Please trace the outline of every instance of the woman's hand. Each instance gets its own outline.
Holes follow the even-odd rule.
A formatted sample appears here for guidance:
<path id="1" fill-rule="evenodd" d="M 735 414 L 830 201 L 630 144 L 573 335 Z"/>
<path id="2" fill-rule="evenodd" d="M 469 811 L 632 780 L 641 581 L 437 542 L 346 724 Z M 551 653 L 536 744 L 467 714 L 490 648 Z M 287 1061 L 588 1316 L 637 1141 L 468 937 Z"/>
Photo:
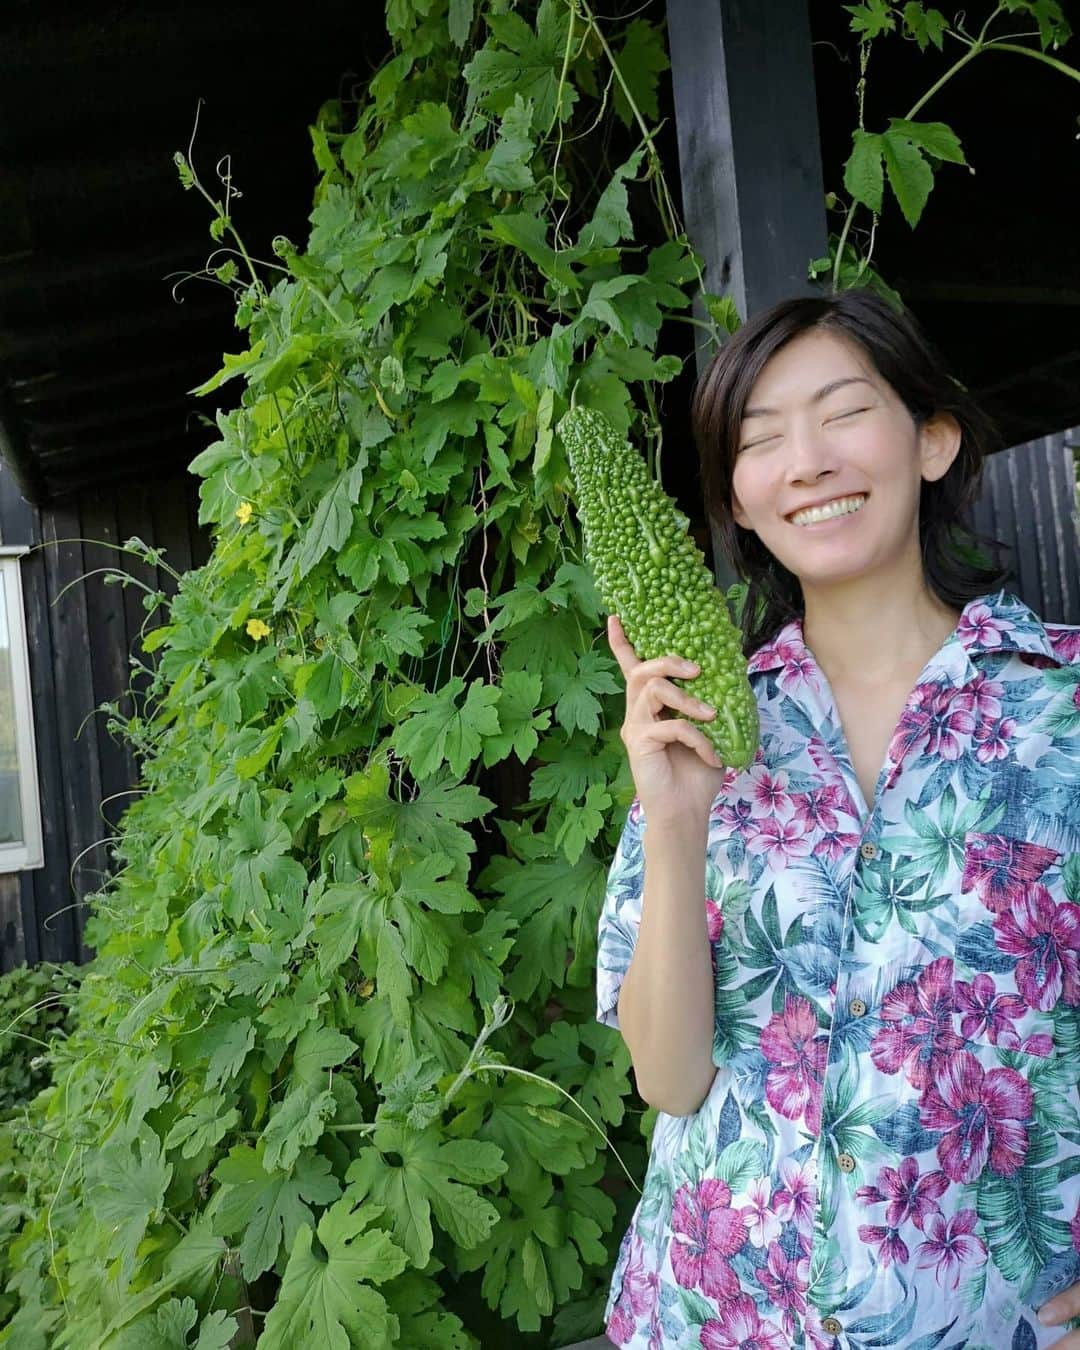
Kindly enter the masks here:
<path id="1" fill-rule="evenodd" d="M 717 714 L 690 693 L 671 682 L 674 677 L 689 679 L 698 673 L 697 667 L 675 655 L 640 662 L 625 635 L 617 615 L 609 616 L 607 627 L 609 645 L 626 680 L 626 712 L 620 735 L 626 746 L 635 787 L 647 822 L 668 821 L 684 824 L 706 818 L 724 777 L 725 768 L 703 732 L 675 713 L 706 722 Z"/>

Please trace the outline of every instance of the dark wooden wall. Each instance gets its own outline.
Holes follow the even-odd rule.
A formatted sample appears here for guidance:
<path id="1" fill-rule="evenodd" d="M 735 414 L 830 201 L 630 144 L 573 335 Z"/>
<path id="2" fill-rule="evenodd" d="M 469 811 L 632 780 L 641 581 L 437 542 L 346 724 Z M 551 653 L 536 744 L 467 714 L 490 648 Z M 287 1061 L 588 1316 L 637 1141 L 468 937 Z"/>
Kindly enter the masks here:
<path id="1" fill-rule="evenodd" d="M 0 972 L 24 962 L 86 960 L 91 954 L 83 944 L 83 897 L 97 888 L 108 865 L 107 844 L 139 775 L 131 748 L 108 735 L 105 716 L 93 711 L 104 702 L 119 702 L 125 713 L 132 711 L 130 652 L 146 615 L 140 586 L 108 584 L 95 569 L 121 567 L 153 589 L 174 590 L 169 573 L 110 547 L 135 536 L 164 551 L 165 560 L 177 573 L 202 564 L 208 555 L 208 541 L 197 523 L 196 481 L 173 470 L 157 479 L 88 490 L 55 507 L 33 509 L 21 499 L 7 470 L 0 462 L 0 539 L 6 545 L 41 545 L 21 561 L 29 645 L 45 860 L 43 868 L 0 876 Z"/>
<path id="2" fill-rule="evenodd" d="M 1048 622 L 1080 624 L 1080 520 L 1072 446 L 1080 444 L 1080 428 L 1041 438 L 995 454 L 985 463 L 981 495 L 972 513 L 972 524 L 981 533 L 989 535 L 1009 546 L 1013 578 L 1008 587 Z"/>

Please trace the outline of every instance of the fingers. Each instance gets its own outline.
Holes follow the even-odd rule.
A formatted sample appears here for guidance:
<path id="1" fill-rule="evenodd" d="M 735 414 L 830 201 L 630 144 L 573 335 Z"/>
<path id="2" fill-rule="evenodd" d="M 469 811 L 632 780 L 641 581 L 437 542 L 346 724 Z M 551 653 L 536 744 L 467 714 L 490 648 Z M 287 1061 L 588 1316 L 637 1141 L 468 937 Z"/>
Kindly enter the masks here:
<path id="1" fill-rule="evenodd" d="M 673 678 L 691 679 L 699 673 L 699 667 L 694 663 L 674 654 L 645 661 L 639 660 L 622 627 L 618 616 L 610 615 L 607 622 L 607 630 L 609 645 L 627 681 L 629 698 L 632 693 L 630 686 L 632 680 L 636 686 L 656 676 L 665 676 Z"/>
<path id="2" fill-rule="evenodd" d="M 711 768 L 723 768 L 723 763 L 704 734 L 686 721 L 678 718 L 651 722 L 628 733 L 625 726 L 621 734 L 625 743 L 640 754 L 658 747 L 681 743 L 696 754 Z"/>
<path id="3" fill-rule="evenodd" d="M 686 690 L 680 688 L 661 676 L 651 676 L 640 688 L 632 710 L 628 710 L 628 720 L 635 721 L 643 714 L 649 720 L 655 720 L 667 709 L 682 713 L 695 720 L 712 720 L 716 714 L 715 709 Z"/>
<path id="4" fill-rule="evenodd" d="M 1040 1322 L 1044 1325 L 1059 1325 L 1080 1314 L 1080 1284 L 1074 1284 L 1060 1293 L 1040 1308 L 1038 1314 Z M 1074 1331 L 1062 1341 L 1054 1344 L 1068 1350 L 1080 1350 L 1080 1333 Z"/>

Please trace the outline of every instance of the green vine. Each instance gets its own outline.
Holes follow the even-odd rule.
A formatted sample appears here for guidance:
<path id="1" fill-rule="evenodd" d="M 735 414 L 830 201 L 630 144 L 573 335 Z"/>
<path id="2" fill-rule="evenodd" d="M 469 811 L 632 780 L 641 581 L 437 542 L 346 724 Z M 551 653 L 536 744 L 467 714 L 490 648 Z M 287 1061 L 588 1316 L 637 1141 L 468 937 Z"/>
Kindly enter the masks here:
<path id="1" fill-rule="evenodd" d="M 849 200 L 837 240 L 831 242 L 830 255 L 811 264 L 811 276 L 830 273 L 833 291 L 868 282 L 896 298 L 870 266 L 886 182 L 911 228 L 919 222 L 932 189 L 935 170 L 943 163 L 967 165 L 957 133 L 943 123 L 916 121 L 927 104 L 975 59 L 998 51 L 1037 60 L 1070 79 L 1080 82 L 1080 70 L 1049 54 L 1072 35 L 1057 0 L 999 0 L 975 35 L 967 31 L 965 11 L 959 11 L 951 22 L 941 11 L 921 3 L 896 0 L 870 0 L 844 7 L 851 16 L 851 29 L 859 41 L 860 76 L 857 88 L 858 120 L 851 154 L 845 165 L 844 184 Z M 866 131 L 865 100 L 868 61 L 874 42 L 897 32 L 924 51 L 931 47 L 944 53 L 946 40 L 964 51 L 917 99 L 902 118 L 891 118 L 885 132 Z M 861 257 L 848 240 L 859 210 L 871 212 L 869 243 Z M 994 27 L 1003 23 L 1014 25 L 1023 18 L 1036 21 L 1036 32 Z"/>

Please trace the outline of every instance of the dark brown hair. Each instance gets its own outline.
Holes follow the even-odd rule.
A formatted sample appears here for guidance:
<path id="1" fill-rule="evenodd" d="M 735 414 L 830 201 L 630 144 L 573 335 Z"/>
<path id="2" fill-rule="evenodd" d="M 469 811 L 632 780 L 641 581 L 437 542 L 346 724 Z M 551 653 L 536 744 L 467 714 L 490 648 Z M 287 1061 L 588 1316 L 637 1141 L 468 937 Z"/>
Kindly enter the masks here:
<path id="1" fill-rule="evenodd" d="M 978 493 L 984 457 L 1001 444 L 993 424 L 950 373 L 913 318 L 870 290 L 847 290 L 836 294 L 788 299 L 747 321 L 712 359 L 695 388 L 690 421 L 700 460 L 704 502 L 708 517 L 718 525 L 722 553 L 748 588 L 741 615 L 744 654 L 749 655 L 804 608 L 799 580 L 771 554 L 752 531 L 740 527 L 732 517 L 732 477 L 743 412 L 752 387 L 769 359 L 792 339 L 812 329 L 830 330 L 856 343 L 920 425 L 936 413 L 951 413 L 963 431 L 959 451 L 947 472 L 939 481 L 921 483 L 919 527 L 924 576 L 929 587 L 950 607 L 962 609 L 971 599 L 1001 588 L 1010 575 L 997 556 L 1001 543 L 975 533 L 965 518 Z M 993 556 L 982 554 L 977 544 L 987 544 Z"/>

